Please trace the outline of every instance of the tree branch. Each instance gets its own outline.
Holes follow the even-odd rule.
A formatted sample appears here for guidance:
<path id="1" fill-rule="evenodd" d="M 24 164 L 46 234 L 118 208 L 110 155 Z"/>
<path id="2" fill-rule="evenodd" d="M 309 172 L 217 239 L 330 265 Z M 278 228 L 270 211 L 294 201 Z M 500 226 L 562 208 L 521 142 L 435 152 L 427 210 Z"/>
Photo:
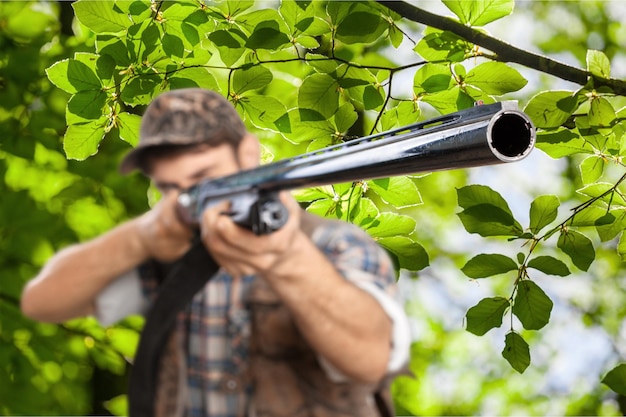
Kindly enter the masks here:
<path id="1" fill-rule="evenodd" d="M 626 95 L 626 81 L 617 79 L 600 77 L 589 72 L 519 48 L 490 36 L 471 27 L 462 24 L 448 17 L 437 15 L 416 7 L 403 1 L 387 1 L 377 0 L 377 2 L 398 13 L 406 19 L 438 29 L 452 32 L 472 43 L 487 49 L 496 54 L 497 61 L 517 63 L 532 69 L 584 86 L 589 78 L 593 78 L 595 88 L 602 86 L 610 87 L 616 94 Z"/>

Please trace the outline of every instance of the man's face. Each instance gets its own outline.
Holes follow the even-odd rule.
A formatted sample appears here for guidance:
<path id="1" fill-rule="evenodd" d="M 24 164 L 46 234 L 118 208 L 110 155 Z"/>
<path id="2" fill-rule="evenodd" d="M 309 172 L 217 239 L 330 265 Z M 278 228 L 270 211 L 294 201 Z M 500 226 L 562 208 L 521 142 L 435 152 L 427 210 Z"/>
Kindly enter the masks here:
<path id="1" fill-rule="evenodd" d="M 152 163 L 149 175 L 158 189 L 164 194 L 173 191 L 183 190 L 205 179 L 221 177 L 235 173 L 241 170 L 241 166 L 234 149 L 228 143 L 216 146 L 201 148 L 191 152 L 167 157 L 161 157 Z"/>

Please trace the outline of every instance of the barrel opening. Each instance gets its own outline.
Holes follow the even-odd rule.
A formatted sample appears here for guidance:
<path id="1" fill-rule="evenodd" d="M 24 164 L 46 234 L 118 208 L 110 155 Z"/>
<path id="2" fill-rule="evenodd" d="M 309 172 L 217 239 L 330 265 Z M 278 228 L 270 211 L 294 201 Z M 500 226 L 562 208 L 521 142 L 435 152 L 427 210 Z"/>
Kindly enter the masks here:
<path id="1" fill-rule="evenodd" d="M 532 126 L 529 121 L 517 114 L 513 113 L 504 113 L 494 121 L 491 132 L 491 144 L 492 148 L 504 156 L 510 158 L 523 157 L 533 146 L 534 135 Z"/>

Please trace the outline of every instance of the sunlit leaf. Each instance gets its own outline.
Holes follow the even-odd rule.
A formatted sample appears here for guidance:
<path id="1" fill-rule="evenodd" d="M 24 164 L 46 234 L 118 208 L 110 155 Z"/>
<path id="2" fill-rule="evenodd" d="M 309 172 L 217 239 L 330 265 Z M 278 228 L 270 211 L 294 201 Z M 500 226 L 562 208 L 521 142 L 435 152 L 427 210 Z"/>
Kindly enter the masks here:
<path id="1" fill-rule="evenodd" d="M 414 271 L 418 271 L 423 269 L 428 266 L 430 262 L 428 254 L 421 244 L 406 236 L 392 236 L 378 239 L 377 242 L 391 253 L 398 261 L 399 267 Z"/>
<path id="2" fill-rule="evenodd" d="M 579 166 L 581 173 L 581 177 L 584 184 L 590 184 L 598 180 L 603 174 L 606 163 L 605 159 L 596 155 L 592 155 L 584 159 Z"/>
<path id="3" fill-rule="evenodd" d="M 115 8 L 115 1 L 107 1 L 103 0 L 95 1 L 82 0 L 71 3 L 77 19 L 84 25 L 96 33 L 100 34 L 111 33 L 118 33 L 127 29 L 133 22 L 123 13 Z"/>
<path id="4" fill-rule="evenodd" d="M 471 26 L 483 26 L 491 22 L 499 19 L 510 14 L 513 10 L 514 6 L 514 0 L 475 0 L 471 1 L 461 0 L 443 0 L 443 2 L 452 12 L 456 14 L 462 24 L 467 24 Z"/>
<path id="5" fill-rule="evenodd" d="M 328 118 L 334 114 L 338 108 L 339 95 L 337 82 L 331 77 L 325 74 L 313 74 L 304 79 L 298 94 L 298 104 L 301 108 L 310 109 L 318 112 L 325 117 Z"/>
<path id="6" fill-rule="evenodd" d="M 413 50 L 426 60 L 432 62 L 447 60 L 447 61 L 458 62 L 462 61 L 467 53 L 472 50 L 472 44 L 466 41 L 459 36 L 449 31 L 443 31 L 435 29 L 426 29 L 424 35 Z"/>
<path id="7" fill-rule="evenodd" d="M 403 176 L 399 176 L 397 177 L 385 178 L 368 181 L 368 187 L 386 202 L 393 205 L 398 208 L 415 206 L 422 203 L 421 197 L 416 185 L 409 177 Z"/>
<path id="8" fill-rule="evenodd" d="M 95 121 L 90 123 L 74 124 L 69 126 L 65 134 L 63 142 L 63 146 L 68 159 L 83 160 L 97 153 L 99 145 L 104 136 L 105 132 L 104 126 L 101 122 Z"/>
<path id="9" fill-rule="evenodd" d="M 74 59 L 65 59 L 67 60 L 58 61 L 46 70 L 46 73 L 51 82 L 68 93 L 75 93 L 79 91 L 92 90 L 99 90 L 102 86 L 100 80 L 93 70 L 84 63 Z"/>
<path id="10" fill-rule="evenodd" d="M 593 75 L 605 78 L 609 78 L 611 70 L 610 61 L 604 52 L 596 50 L 587 50 L 586 58 L 587 70 L 593 74 Z"/>
<path id="11" fill-rule="evenodd" d="M 556 219 L 560 202 L 557 196 L 553 195 L 538 196 L 531 204 L 530 209 L 530 225 L 529 227 L 532 233 L 537 234 L 543 228 L 551 223 Z"/>
<path id="12" fill-rule="evenodd" d="M 141 117 L 137 115 L 128 113 L 127 112 L 123 112 L 117 115 L 118 119 L 119 134 L 120 138 L 128 143 L 133 146 L 137 145 L 139 141 L 139 132 L 141 121 Z"/>
<path id="13" fill-rule="evenodd" d="M 87 122 L 98 119 L 108 114 L 105 108 L 107 97 L 106 93 L 100 90 L 79 91 L 71 97 L 67 105 L 66 120 L 68 125 Z"/>
<path id="14" fill-rule="evenodd" d="M 506 64 L 499 62 L 487 62 L 477 66 L 470 70 L 464 78 L 466 83 L 477 87 L 488 94 L 501 95 L 519 90 L 527 84 L 527 80 L 516 70 Z M 471 4 L 472 2 L 466 2 Z"/>
<path id="15" fill-rule="evenodd" d="M 537 137 L 536 147 L 543 151 L 551 157 L 555 159 L 561 158 L 565 156 L 581 153 L 588 153 L 592 155 L 593 151 L 591 147 L 582 137 L 568 129 L 561 128 L 554 131 L 548 131 L 538 132 Z"/>
<path id="16" fill-rule="evenodd" d="M 267 49 L 274 50 L 286 45 L 290 44 L 289 38 L 285 33 L 281 32 L 276 21 L 266 21 L 256 26 L 250 37 L 246 40 L 245 47 L 252 49 Z"/>
<path id="17" fill-rule="evenodd" d="M 388 212 L 378 214 L 373 222 L 369 223 L 366 229 L 369 234 L 377 238 L 390 237 L 411 234 L 415 229 L 416 223 L 414 219 L 408 216 Z"/>
<path id="18" fill-rule="evenodd" d="M 558 127 L 564 123 L 572 114 L 576 109 L 578 105 L 577 98 L 569 91 L 545 91 L 539 93 L 532 97 L 524 109 L 524 111 L 532 120 L 537 127 L 544 128 L 553 128 Z"/>
<path id="19" fill-rule="evenodd" d="M 236 94 L 242 94 L 247 91 L 263 88 L 272 81 L 273 76 L 270 70 L 263 66 L 248 66 L 233 72 L 233 89 Z"/>
<path id="20" fill-rule="evenodd" d="M 613 107 L 607 99 L 603 97 L 596 97 L 591 100 L 590 104 L 589 115 L 589 122 L 590 126 L 601 128 L 602 127 L 609 127 L 615 119 L 616 115 Z"/>
<path id="21" fill-rule="evenodd" d="M 349 18 L 342 19 L 337 27 L 336 32 L 336 38 L 346 43 L 369 43 L 375 41 L 387 27 L 384 20 L 382 20 L 380 15 L 372 12 L 363 10 L 361 11 L 357 10 L 350 13 Z"/>
<path id="22" fill-rule="evenodd" d="M 244 110 L 246 115 L 254 125 L 260 128 L 267 128 L 280 131 L 285 128 L 283 117 L 287 112 L 283 104 L 275 98 L 269 96 L 253 95 L 247 95 L 242 97 L 236 102 L 236 106 L 241 106 Z M 287 118 L 287 123 L 290 121 Z"/>

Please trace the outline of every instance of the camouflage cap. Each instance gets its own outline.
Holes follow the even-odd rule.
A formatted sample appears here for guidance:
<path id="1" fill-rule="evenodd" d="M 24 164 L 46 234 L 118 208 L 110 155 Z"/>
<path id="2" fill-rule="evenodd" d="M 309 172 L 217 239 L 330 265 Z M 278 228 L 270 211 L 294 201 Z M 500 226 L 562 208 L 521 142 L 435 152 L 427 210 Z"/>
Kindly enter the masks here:
<path id="1" fill-rule="evenodd" d="M 146 150 L 154 147 L 166 145 L 189 145 L 205 143 L 212 145 L 218 145 L 222 143 L 229 143 L 236 146 L 246 134 L 246 129 L 239 115 L 231 103 L 218 93 L 200 88 L 186 88 L 174 90 L 161 94 L 152 101 L 144 113 L 141 124 L 139 144 L 125 156 L 120 165 L 120 172 L 127 173 L 136 169 Z"/>

